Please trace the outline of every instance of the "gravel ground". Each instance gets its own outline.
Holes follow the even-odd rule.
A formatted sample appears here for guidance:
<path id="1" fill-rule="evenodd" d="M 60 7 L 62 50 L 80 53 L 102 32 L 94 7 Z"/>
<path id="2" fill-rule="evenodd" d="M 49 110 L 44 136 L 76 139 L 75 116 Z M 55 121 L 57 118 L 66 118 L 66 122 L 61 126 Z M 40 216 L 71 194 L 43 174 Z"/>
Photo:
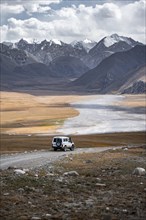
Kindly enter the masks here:
<path id="1" fill-rule="evenodd" d="M 134 172 L 135 168 L 140 167 L 146 170 L 146 147 L 132 148 L 127 148 L 115 149 L 97 153 L 88 151 L 88 153 L 76 154 L 66 154 L 58 160 L 33 169 L 23 170 L 22 168 L 18 170 L 25 173 L 21 173 L 14 168 L 5 169 L 0 171 L 1 195 L 1 201 L 0 218 L 4 220 L 59 220 L 132 220 L 146 220 L 146 173 L 142 175 Z M 57 154 L 64 152 L 57 152 Z"/>
<path id="2" fill-rule="evenodd" d="M 108 149 L 110 149 L 110 147 L 101 147 L 97 148 L 78 148 L 74 150 L 76 151 L 69 151 L 65 152 L 61 151 L 53 152 L 55 151 L 45 151 L 47 150 L 35 151 L 31 152 L 17 153 L 9 155 L 2 155 L 0 159 L 0 169 L 6 169 L 9 167 L 16 167 L 31 168 L 40 167 L 46 164 L 54 162 L 58 160 L 67 155 L 83 153 L 95 152 L 99 152 L 104 151 Z"/>

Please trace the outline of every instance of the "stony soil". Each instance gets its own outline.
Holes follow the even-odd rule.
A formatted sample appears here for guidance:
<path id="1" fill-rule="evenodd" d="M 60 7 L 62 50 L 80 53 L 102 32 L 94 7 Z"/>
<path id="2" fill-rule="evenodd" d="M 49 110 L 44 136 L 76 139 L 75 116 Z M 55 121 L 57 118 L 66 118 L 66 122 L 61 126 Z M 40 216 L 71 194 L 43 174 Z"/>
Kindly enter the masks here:
<path id="1" fill-rule="evenodd" d="M 86 153 L 78 155 L 69 155 L 57 162 L 51 165 L 47 165 L 31 170 L 25 170 L 26 174 L 16 174 L 14 167 L 0 172 L 1 176 L 1 203 L 0 218 L 4 220 L 27 220 L 32 219 L 37 220 L 41 219 L 72 220 L 120 220 L 142 220 L 146 219 L 146 175 L 134 175 L 133 172 L 136 167 L 141 167 L 146 169 L 146 147 L 140 147 L 134 148 L 113 149 L 105 152 L 97 153 Z M 65 173 L 70 171 L 75 171 L 77 172 Z"/>

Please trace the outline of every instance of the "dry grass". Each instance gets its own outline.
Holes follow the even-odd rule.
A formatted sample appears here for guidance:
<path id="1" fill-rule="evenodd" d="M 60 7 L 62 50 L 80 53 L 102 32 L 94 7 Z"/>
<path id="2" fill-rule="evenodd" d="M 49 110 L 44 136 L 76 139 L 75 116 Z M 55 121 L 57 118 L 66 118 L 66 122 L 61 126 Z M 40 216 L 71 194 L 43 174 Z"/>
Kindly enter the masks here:
<path id="1" fill-rule="evenodd" d="M 73 117 L 78 115 L 78 111 L 70 107 L 69 103 L 73 101 L 78 99 L 80 97 L 70 96 L 48 96 L 44 97 L 38 96 L 34 96 L 27 94 L 15 93 L 1 92 L 0 100 L 1 104 L 1 133 L 21 134 L 38 133 L 47 133 L 49 129 L 49 131 L 54 133 L 57 128 L 63 123 L 66 118 Z"/>
<path id="2" fill-rule="evenodd" d="M 73 155 L 58 162 L 51 168 L 52 176 L 48 176 L 47 174 L 50 170 L 49 165 L 32 171 L 23 176 L 15 175 L 13 169 L 0 172 L 2 185 L 1 188 L 1 204 L 0 217 L 5 220 L 30 220 L 34 216 L 45 220 L 49 219 L 54 220 L 89 220 L 87 219 L 96 220 L 120 220 L 128 219 L 131 220 L 144 220 L 146 216 L 145 195 L 146 184 L 145 180 L 145 176 L 137 176 L 132 174 L 135 167 L 142 167 L 146 169 L 146 148 L 134 148 L 126 151 L 124 150 L 113 150 L 101 153 L 87 154 Z M 63 173 L 72 170 L 78 171 L 79 175 L 77 176 L 64 176 Z M 37 178 L 35 177 L 35 173 L 39 174 Z"/>
<path id="3" fill-rule="evenodd" d="M 75 146 L 78 147 L 95 147 L 114 146 L 141 145 L 145 145 L 146 143 L 146 137 L 145 132 L 129 132 L 125 133 L 120 133 L 102 134 L 88 135 L 72 136 L 73 141 L 75 142 Z M 21 135 L 13 135 L 1 134 L 1 153 L 19 152 L 26 151 L 35 150 L 35 149 L 39 150 L 44 149 L 51 150 L 51 146 L 52 136 L 39 136 L 31 135 L 33 136 Z"/>
<path id="4" fill-rule="evenodd" d="M 101 171 L 101 166 L 103 170 L 106 169 L 112 169 L 115 165 L 117 169 L 120 169 L 120 165 L 122 168 L 125 175 L 130 168 L 132 174 L 132 172 L 136 166 L 141 166 L 145 168 L 146 170 L 146 162 L 144 158 L 146 158 L 146 147 L 139 147 L 137 148 L 130 148 L 127 150 L 122 149 L 108 150 L 107 152 L 99 153 L 83 153 L 79 155 L 72 155 L 71 158 L 66 158 L 61 161 L 57 162 L 56 163 L 57 171 L 59 167 L 62 167 L 62 170 L 70 171 L 71 170 L 76 170 L 80 175 L 91 176 L 98 175 L 96 174 L 97 170 Z M 120 161 L 123 161 L 124 158 L 125 162 L 125 163 L 121 164 Z M 134 159 L 130 160 L 132 159 L 130 158 L 136 158 Z M 144 163 L 142 162 L 145 161 Z"/>
<path id="5" fill-rule="evenodd" d="M 128 107 L 146 107 L 146 96 L 145 94 L 141 94 L 139 95 L 125 95 L 125 99 L 124 99 L 122 103 L 121 101 L 121 105 Z"/>

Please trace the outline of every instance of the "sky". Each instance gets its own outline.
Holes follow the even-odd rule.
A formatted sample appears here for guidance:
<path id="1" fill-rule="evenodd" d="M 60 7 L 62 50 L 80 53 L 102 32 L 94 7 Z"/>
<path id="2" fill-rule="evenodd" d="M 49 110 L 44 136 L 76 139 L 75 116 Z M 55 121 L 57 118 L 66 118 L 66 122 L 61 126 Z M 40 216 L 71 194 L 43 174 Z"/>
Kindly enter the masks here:
<path id="1" fill-rule="evenodd" d="M 135 40 L 146 44 L 146 25 L 145 21 L 146 17 L 146 0 L 81 0 L 45 0 L 1 0 L 0 3 L 1 20 L 0 29 L 0 40 L 1 42 L 5 41 L 16 42 L 23 38 L 29 42 L 40 42 L 44 40 L 58 39 L 64 42 L 69 43 L 75 40 L 80 40 L 89 39 L 97 42 L 106 36 L 109 36 L 115 33 L 121 36 L 125 36 L 133 38 Z"/>

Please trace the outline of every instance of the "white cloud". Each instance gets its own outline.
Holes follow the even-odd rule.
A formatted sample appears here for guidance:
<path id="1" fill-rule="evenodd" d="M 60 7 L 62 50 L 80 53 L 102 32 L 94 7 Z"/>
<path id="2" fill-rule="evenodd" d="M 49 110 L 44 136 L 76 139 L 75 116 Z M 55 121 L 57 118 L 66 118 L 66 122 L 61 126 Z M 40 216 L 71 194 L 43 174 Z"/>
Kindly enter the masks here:
<path id="1" fill-rule="evenodd" d="M 16 5 L 9 5 L 6 3 L 0 5 L 1 9 L 1 13 L 4 14 L 18 14 L 22 13 L 25 9 L 24 9 L 23 5 L 18 5 L 20 4 Z"/>
<path id="2" fill-rule="evenodd" d="M 29 4 L 25 4 L 24 7 L 26 11 L 29 15 L 32 15 L 34 13 L 47 13 L 51 8 L 49 6 L 43 5 L 44 6 L 34 3 L 36 4 L 32 4 L 28 3 Z"/>
<path id="3" fill-rule="evenodd" d="M 24 0 L 17 0 L 13 1 L 9 1 L 1 2 L 0 7 L 1 5 L 1 11 L 2 15 L 8 14 L 6 15 L 13 14 L 18 14 L 25 11 L 30 15 L 34 13 L 46 13 L 49 9 L 50 11 L 50 7 L 49 5 L 53 3 L 56 4 L 60 3 L 62 1 L 60 0 L 45 0 L 47 1 L 41 0 L 30 1 Z"/>
<path id="4" fill-rule="evenodd" d="M 77 5 L 79 6 L 72 5 L 72 7 L 64 7 L 60 9 L 56 10 L 51 9 L 48 3 L 55 2 L 59 2 L 59 0 L 55 1 L 37 1 L 33 4 L 27 1 L 24 5 L 25 9 L 30 14 L 32 14 L 32 17 L 24 19 L 16 19 L 15 16 L 8 19 L 7 24 L 2 26 L 2 40 L 11 40 L 16 41 L 23 37 L 24 38 L 30 41 L 31 39 L 36 38 L 41 41 L 41 40 L 46 39 L 57 38 L 63 41 L 68 42 L 78 39 L 89 38 L 98 41 L 104 36 L 109 35 L 113 33 L 117 33 L 121 35 L 132 37 L 137 40 L 144 42 L 145 38 L 144 32 L 145 24 L 145 1 L 143 0 L 128 3 L 124 4 L 117 4 L 116 1 L 111 2 L 102 4 L 97 4 L 93 7 L 94 6 L 86 6 L 83 4 Z M 39 16 L 35 17 L 35 13 L 44 13 L 44 15 Z M 21 3 L 25 1 L 23 0 Z"/>

